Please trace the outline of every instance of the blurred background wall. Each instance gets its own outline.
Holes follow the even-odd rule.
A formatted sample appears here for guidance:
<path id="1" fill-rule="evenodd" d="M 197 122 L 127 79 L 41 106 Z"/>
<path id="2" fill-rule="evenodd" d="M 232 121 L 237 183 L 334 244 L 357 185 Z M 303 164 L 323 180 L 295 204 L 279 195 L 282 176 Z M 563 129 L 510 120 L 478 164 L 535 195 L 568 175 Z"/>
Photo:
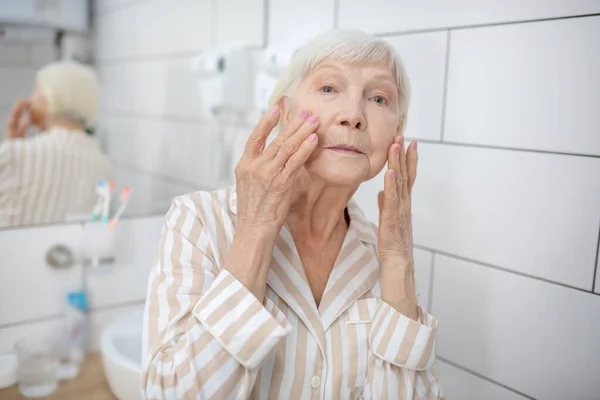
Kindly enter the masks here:
<path id="1" fill-rule="evenodd" d="M 332 28 L 358 28 L 383 37 L 395 46 L 407 65 L 414 95 L 406 136 L 420 142 L 419 176 L 413 202 L 420 299 L 440 321 L 438 344 L 439 368 L 443 385 L 453 399 L 598 398 L 600 361 L 600 322 L 600 277 L 596 278 L 600 214 L 600 11 L 598 1 L 482 1 L 456 0 L 438 3 L 399 1 L 319 0 L 306 1 L 270 0 L 181 1 L 150 0 L 142 1 L 99 1 L 96 17 L 96 63 L 105 84 L 102 121 L 109 135 L 108 150 L 115 160 L 200 185 L 211 186 L 210 154 L 219 138 L 199 114 L 199 102 L 189 59 L 206 48 L 243 44 L 259 50 L 272 43 L 301 35 L 307 37 Z M 376 187 L 382 187 L 381 176 L 361 188 L 357 196 L 372 218 L 377 220 Z M 254 125 L 252 121 L 225 129 L 236 140 L 244 140 Z"/>

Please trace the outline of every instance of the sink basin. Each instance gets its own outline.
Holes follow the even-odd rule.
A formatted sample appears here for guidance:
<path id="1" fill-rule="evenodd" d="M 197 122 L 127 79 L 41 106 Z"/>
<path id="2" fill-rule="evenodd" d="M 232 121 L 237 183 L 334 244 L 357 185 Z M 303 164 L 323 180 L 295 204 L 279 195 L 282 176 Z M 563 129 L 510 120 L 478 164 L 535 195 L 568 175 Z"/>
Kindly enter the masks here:
<path id="1" fill-rule="evenodd" d="M 101 341 L 101 349 L 103 368 L 110 388 L 119 400 L 142 400 L 142 394 L 140 386 L 141 377 L 143 306 L 118 318 L 107 327 L 102 334 Z"/>

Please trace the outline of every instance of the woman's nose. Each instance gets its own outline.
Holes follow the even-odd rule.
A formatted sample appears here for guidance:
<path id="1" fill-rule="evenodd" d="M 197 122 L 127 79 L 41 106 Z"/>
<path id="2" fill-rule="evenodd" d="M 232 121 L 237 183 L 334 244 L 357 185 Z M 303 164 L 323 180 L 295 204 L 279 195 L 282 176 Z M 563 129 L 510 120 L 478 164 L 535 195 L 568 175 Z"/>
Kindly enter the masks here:
<path id="1" fill-rule="evenodd" d="M 339 118 L 339 123 L 340 125 L 348 127 L 352 129 L 356 129 L 361 131 L 365 130 L 367 125 L 365 116 L 361 106 L 359 105 L 355 105 L 357 106 L 347 107 L 340 113 Z"/>

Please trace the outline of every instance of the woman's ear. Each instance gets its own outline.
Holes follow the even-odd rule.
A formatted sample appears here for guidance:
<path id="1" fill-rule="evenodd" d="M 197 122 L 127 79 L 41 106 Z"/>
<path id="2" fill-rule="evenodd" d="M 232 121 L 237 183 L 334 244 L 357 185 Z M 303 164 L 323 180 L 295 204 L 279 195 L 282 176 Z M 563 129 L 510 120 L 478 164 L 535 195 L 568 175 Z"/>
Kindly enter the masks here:
<path id="1" fill-rule="evenodd" d="M 285 124 L 287 124 L 291 118 L 292 112 L 289 98 L 287 96 L 283 96 L 279 101 L 278 103 L 280 111 L 281 119 L 281 121 Z"/>

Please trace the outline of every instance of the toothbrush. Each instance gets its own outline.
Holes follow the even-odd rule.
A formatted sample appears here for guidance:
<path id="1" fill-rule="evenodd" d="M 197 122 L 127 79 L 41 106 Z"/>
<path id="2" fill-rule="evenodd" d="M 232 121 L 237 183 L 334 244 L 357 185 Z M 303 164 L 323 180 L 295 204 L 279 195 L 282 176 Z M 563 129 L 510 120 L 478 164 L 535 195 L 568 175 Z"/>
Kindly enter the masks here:
<path id="1" fill-rule="evenodd" d="M 110 187 L 109 183 L 105 181 L 100 181 L 102 182 L 102 184 L 99 189 L 100 189 L 100 196 L 103 198 L 102 217 L 101 219 L 103 223 L 107 223 L 108 221 L 108 217 L 110 206 L 110 197 L 111 199 L 110 191 Z"/>
<path id="2" fill-rule="evenodd" d="M 114 228 L 122 215 L 128 203 L 131 193 L 131 188 L 126 186 L 127 187 L 124 187 L 120 195 L 120 205 L 116 213 L 109 223 L 109 228 Z"/>
<path id="3" fill-rule="evenodd" d="M 96 185 L 96 192 L 98 196 L 98 199 L 92 212 L 91 218 L 94 220 L 98 219 L 99 216 L 102 211 L 103 207 L 103 202 L 105 198 L 104 193 L 106 189 L 105 187 L 107 182 L 103 181 L 98 181 Z"/>

